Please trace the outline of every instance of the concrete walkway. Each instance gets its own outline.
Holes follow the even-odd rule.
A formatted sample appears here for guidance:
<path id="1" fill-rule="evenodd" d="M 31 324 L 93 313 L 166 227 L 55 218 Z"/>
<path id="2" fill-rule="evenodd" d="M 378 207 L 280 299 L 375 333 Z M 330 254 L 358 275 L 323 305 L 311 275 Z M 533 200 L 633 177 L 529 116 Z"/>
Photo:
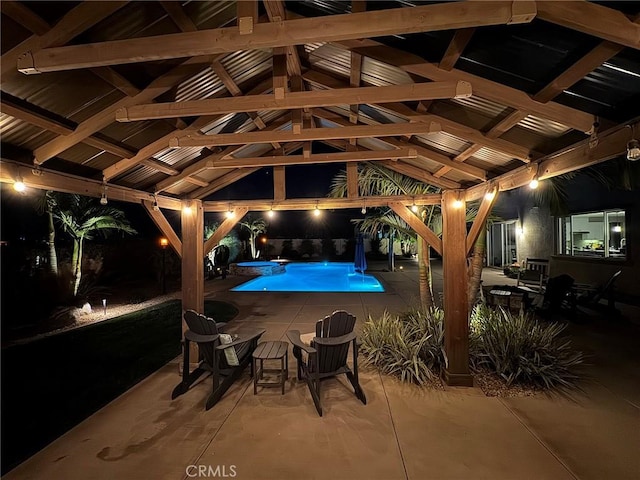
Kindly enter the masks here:
<path id="1" fill-rule="evenodd" d="M 173 402 L 170 398 L 171 389 L 179 382 L 177 358 L 6 475 L 5 479 L 172 479 L 207 478 L 270 479 L 558 479 L 640 479 L 640 393 L 639 326 L 631 321 L 595 316 L 583 325 L 569 324 L 574 342 L 590 355 L 589 380 L 582 385 L 584 391 L 571 397 L 539 395 L 515 398 L 487 397 L 476 388 L 448 388 L 441 392 L 404 384 L 366 368 L 361 370 L 362 385 L 368 400 L 366 407 L 357 400 L 344 378 L 323 381 L 324 418 L 318 417 L 306 386 L 295 379 L 295 362 L 290 355 L 290 375 L 284 396 L 276 389 L 262 389 L 254 396 L 248 372 L 230 389 L 218 405 L 206 412 L 203 407 L 211 386 L 209 378 Z M 406 260 L 397 263 L 404 268 L 393 273 L 380 271 L 383 265 L 369 267 L 387 288 L 385 294 L 285 293 L 250 293 L 228 292 L 228 288 L 240 280 L 232 278 L 207 282 L 207 297 L 232 302 L 241 310 L 234 327 L 266 327 L 265 340 L 285 339 L 287 329 L 312 330 L 315 321 L 336 309 L 348 309 L 362 321 L 387 309 L 401 311 L 418 298 L 416 263 Z M 486 271 L 484 284 L 510 284 L 499 272 Z M 436 268 L 433 287 L 438 291 L 442 276 Z"/>

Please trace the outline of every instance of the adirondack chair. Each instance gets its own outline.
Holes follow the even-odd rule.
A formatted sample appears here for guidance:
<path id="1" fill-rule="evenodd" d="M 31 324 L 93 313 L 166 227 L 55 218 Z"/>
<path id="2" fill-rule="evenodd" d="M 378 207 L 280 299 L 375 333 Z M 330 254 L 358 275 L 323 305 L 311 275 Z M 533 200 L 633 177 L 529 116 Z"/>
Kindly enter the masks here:
<path id="1" fill-rule="evenodd" d="M 306 381 L 318 413 L 322 417 L 320 381 L 323 379 L 341 374 L 345 374 L 353 387 L 357 398 L 366 405 L 366 397 L 359 383 L 358 374 L 358 346 L 354 329 L 356 317 L 343 310 L 337 311 L 317 322 L 315 335 L 308 346 L 304 343 L 298 330 L 287 331 L 287 336 L 293 347 L 293 354 L 297 361 L 297 371 L 298 379 Z M 352 344 L 353 358 L 353 371 L 347 364 L 348 353 L 350 344 Z"/>
<path id="2" fill-rule="evenodd" d="M 192 310 L 187 310 L 183 316 L 188 328 L 184 335 L 183 368 L 183 377 L 181 383 L 176 386 L 172 393 L 172 400 L 187 392 L 197 379 L 205 372 L 211 372 L 213 380 L 213 389 L 206 402 L 206 411 L 216 404 L 232 384 L 239 377 L 246 366 L 251 364 L 252 353 L 257 346 L 258 340 L 265 330 L 261 329 L 252 332 L 234 336 L 230 338 L 220 333 L 226 324 L 222 322 L 216 324 L 214 320 Z M 193 371 L 189 371 L 189 362 L 190 342 L 197 342 L 199 351 L 199 364 Z M 231 339 L 230 344 L 223 341 Z"/>

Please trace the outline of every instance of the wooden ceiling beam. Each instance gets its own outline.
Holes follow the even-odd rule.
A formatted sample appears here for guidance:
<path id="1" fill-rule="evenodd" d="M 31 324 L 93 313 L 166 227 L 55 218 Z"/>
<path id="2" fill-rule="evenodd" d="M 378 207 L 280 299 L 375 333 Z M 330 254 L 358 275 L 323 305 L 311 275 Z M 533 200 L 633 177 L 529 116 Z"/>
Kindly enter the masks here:
<path id="1" fill-rule="evenodd" d="M 291 130 L 279 131 L 267 131 L 240 133 L 208 135 L 198 135 L 175 138 L 170 141 L 170 146 L 177 147 L 219 146 L 226 145 L 259 144 L 277 142 L 281 143 L 301 141 L 312 141 L 330 139 L 375 137 L 422 134 L 426 134 L 441 131 L 438 123 L 407 123 L 396 124 L 372 125 L 362 125 L 339 128 L 317 128 L 303 129 L 298 135 Z"/>
<path id="2" fill-rule="evenodd" d="M 74 128 L 70 125 L 65 124 L 46 115 L 35 108 L 23 104 L 12 99 L 10 95 L 5 94 L 0 101 L 0 107 L 3 113 L 14 117 L 31 124 L 60 135 L 68 135 L 74 132 Z M 102 138 L 94 134 L 84 139 L 82 142 L 93 147 L 124 158 L 130 157 L 137 154 L 135 150 L 127 145 Z M 152 158 L 149 158 L 141 163 L 154 169 L 170 175 L 176 175 L 177 171 L 164 163 Z"/>
<path id="3" fill-rule="evenodd" d="M 465 29 L 460 29 L 456 31 L 439 64 L 439 68 L 445 70 L 450 71 L 454 66 L 462 54 L 475 32 L 476 28 L 467 28 Z"/>
<path id="4" fill-rule="evenodd" d="M 8 80 L 10 74 L 18 74 L 17 63 L 19 58 L 26 52 L 34 53 L 44 48 L 62 46 L 83 32 L 129 3 L 128 1 L 114 1 L 110 2 L 82 2 L 61 18 L 52 28 L 42 35 L 33 35 L 2 55 L 0 59 L 0 77 L 3 81 Z"/>
<path id="5" fill-rule="evenodd" d="M 556 24 L 635 49 L 640 49 L 640 26 L 628 18 L 623 12 L 590 2 L 574 2 L 568 1 L 552 2 L 543 1 L 537 2 L 538 14 L 539 18 L 548 22 Z"/>
<path id="6" fill-rule="evenodd" d="M 629 128 L 625 125 L 620 125 L 598 135 L 598 143 L 594 147 L 590 146 L 590 139 L 586 139 L 563 150 L 547 156 L 537 162 L 526 166 L 519 167 L 509 172 L 492 179 L 498 186 L 500 191 L 515 189 L 528 184 L 534 177 L 543 180 L 591 166 L 626 154 L 626 147 L 629 140 Z M 487 187 L 486 182 L 466 189 L 466 201 L 476 200 L 482 197 Z M 640 123 L 635 121 L 634 128 L 639 129 Z"/>
<path id="7" fill-rule="evenodd" d="M 121 108 L 150 101 L 169 90 L 174 86 L 185 79 L 191 77 L 203 69 L 202 59 L 193 58 L 184 62 L 163 75 L 155 79 L 149 86 L 133 97 L 126 97 L 104 109 L 78 125 L 72 134 L 56 138 L 50 141 L 34 150 L 36 164 L 40 165 L 62 152 L 82 141 L 87 137 L 113 123 L 115 112 Z"/>
<path id="8" fill-rule="evenodd" d="M 257 0 L 242 0 L 237 2 L 236 1 L 237 15 L 237 25 L 240 35 L 245 35 L 253 33 L 255 24 L 258 23 L 258 4 Z"/>
<path id="9" fill-rule="evenodd" d="M 482 2 L 464 1 L 414 7 L 316 17 L 255 24 L 252 33 L 242 32 L 239 27 L 231 27 L 80 45 L 44 49 L 38 52 L 28 52 L 18 60 L 18 69 L 26 74 L 120 64 L 226 53 L 238 51 L 322 42 L 482 26 L 529 22 L 536 16 L 536 2 L 522 1 L 509 2 L 499 1 L 488 1 Z"/>
<path id="10" fill-rule="evenodd" d="M 35 169 L 29 166 L 0 160 L 0 181 L 4 183 L 15 183 L 15 173 L 19 172 L 26 186 L 32 188 L 57 191 L 67 193 L 73 193 L 100 198 L 104 188 L 103 182 L 69 174 L 64 174 L 42 168 Z M 153 200 L 153 194 L 147 192 L 112 184 L 107 184 L 107 193 L 108 199 L 133 203 L 139 203 L 143 200 Z M 169 197 L 159 195 L 157 200 L 160 207 L 172 210 L 180 210 L 181 204 L 179 200 Z"/>
<path id="11" fill-rule="evenodd" d="M 529 162 L 532 157 L 534 157 L 534 152 L 523 146 L 494 137 L 462 124 L 453 121 L 443 117 L 430 114 L 416 112 L 406 105 L 398 102 L 384 104 L 383 108 L 387 110 L 403 117 L 410 121 L 436 122 L 441 124 L 442 130 L 458 137 L 464 140 L 475 142 L 492 149 L 512 156 L 524 162 Z M 346 87 L 346 82 L 341 82 L 318 71 L 311 70 L 304 73 L 304 78 L 310 82 L 323 87 Z"/>
<path id="12" fill-rule="evenodd" d="M 450 71 L 440 69 L 437 65 L 427 62 L 419 56 L 396 49 L 375 41 L 367 39 L 359 41 L 341 41 L 336 43 L 344 48 L 399 68 L 409 73 L 438 82 L 443 81 L 462 80 L 470 83 L 473 87 L 473 94 L 522 111 L 534 115 L 549 119 L 582 132 L 590 131 L 595 120 L 593 115 L 553 102 L 545 103 L 537 102 L 524 92 L 454 68 Z"/>
<path id="13" fill-rule="evenodd" d="M 444 99 L 469 97 L 472 93 L 471 84 L 464 82 L 449 81 L 381 87 L 367 87 L 291 92 L 279 100 L 273 95 L 262 95 L 228 98 L 224 98 L 141 105 L 120 108 L 116 113 L 116 120 L 122 122 L 166 118 L 235 113 L 263 110 L 286 110 L 298 108 L 311 108 L 353 103 L 354 99 L 361 104 L 405 101 L 429 99 Z"/>
<path id="14" fill-rule="evenodd" d="M 165 236 L 176 253 L 181 258 L 182 256 L 182 242 L 177 234 L 160 209 L 156 209 L 153 202 L 148 200 L 143 200 L 141 203 L 153 221 L 162 233 Z"/>
<path id="15" fill-rule="evenodd" d="M 248 158 L 220 158 L 211 160 L 211 168 L 240 168 L 274 166 L 282 166 L 302 164 L 314 164 L 352 162 L 359 162 L 379 160 L 396 160 L 406 158 L 415 158 L 417 155 L 416 150 L 411 148 L 375 151 L 368 150 L 353 152 L 327 153 L 319 154 L 310 154 L 307 158 L 303 155 L 289 155 L 267 156 Z"/>
<path id="16" fill-rule="evenodd" d="M 532 98 L 537 101 L 545 103 L 551 100 L 564 91 L 572 86 L 598 67 L 622 51 L 624 47 L 618 44 L 608 41 L 604 41 L 597 46 L 562 73 L 536 94 Z"/>
<path id="17" fill-rule="evenodd" d="M 103 80 L 122 92 L 129 97 L 133 97 L 140 93 L 140 89 L 133 85 L 132 83 L 110 67 L 98 67 L 90 69 L 90 71 Z"/>
<path id="18" fill-rule="evenodd" d="M 218 59 L 217 59 L 212 62 L 211 66 L 214 72 L 218 77 L 225 87 L 233 97 L 240 96 L 242 95 L 242 91 Z"/>
<path id="19" fill-rule="evenodd" d="M 496 201 L 499 192 L 497 186 L 493 183 L 490 182 L 487 186 L 486 192 L 482 199 L 476 215 L 474 219 L 471 227 L 467 235 L 466 242 L 466 255 L 469 256 L 474 247 L 479 236 L 482 230 L 486 228 L 486 221 Z"/>
<path id="20" fill-rule="evenodd" d="M 395 148 L 404 148 L 408 147 L 415 148 L 419 156 L 452 168 L 474 178 L 485 181 L 488 173 L 484 170 L 467 164 L 455 162 L 450 158 L 427 148 L 414 142 L 403 141 L 392 137 L 378 138 L 383 142 Z M 323 109 L 314 109 L 313 114 L 318 117 L 329 121 L 343 128 L 355 128 L 349 127 L 350 123 L 343 117 Z M 379 126 L 387 126 L 387 124 Z"/>
<path id="21" fill-rule="evenodd" d="M 272 199 L 225 201 L 203 201 L 203 208 L 205 212 L 226 212 L 230 208 L 246 208 L 250 211 L 268 211 L 272 209 L 276 211 L 301 210 L 314 210 L 316 206 L 320 209 L 361 208 L 365 201 L 367 207 L 383 207 L 388 206 L 392 203 L 398 203 L 408 205 L 439 205 L 441 201 L 441 194 L 425 194 L 427 195 L 407 196 L 403 195 L 395 196 L 369 196 L 330 198 L 325 197 L 315 198 L 287 199 L 278 202 Z"/>
<path id="22" fill-rule="evenodd" d="M 201 116 L 187 127 L 181 130 L 176 129 L 175 131 L 169 133 L 140 149 L 136 155 L 132 157 L 124 159 L 103 170 L 103 176 L 107 181 L 122 174 L 138 165 L 146 159 L 169 147 L 169 143 L 172 138 L 177 138 L 191 134 L 200 130 L 220 118 L 220 116 Z M 263 81 L 257 86 L 247 93 L 249 95 L 262 94 L 270 87 L 270 79 Z"/>

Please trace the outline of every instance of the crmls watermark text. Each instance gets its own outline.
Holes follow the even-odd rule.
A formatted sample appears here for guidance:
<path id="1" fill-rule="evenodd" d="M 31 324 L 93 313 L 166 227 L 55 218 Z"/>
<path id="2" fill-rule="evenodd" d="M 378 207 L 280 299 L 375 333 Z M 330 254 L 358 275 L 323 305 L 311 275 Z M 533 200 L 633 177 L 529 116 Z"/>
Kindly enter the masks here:
<path id="1" fill-rule="evenodd" d="M 209 465 L 189 465 L 186 469 L 186 476 L 193 478 L 234 478 L 237 474 L 235 465 L 215 465 L 217 466 Z"/>

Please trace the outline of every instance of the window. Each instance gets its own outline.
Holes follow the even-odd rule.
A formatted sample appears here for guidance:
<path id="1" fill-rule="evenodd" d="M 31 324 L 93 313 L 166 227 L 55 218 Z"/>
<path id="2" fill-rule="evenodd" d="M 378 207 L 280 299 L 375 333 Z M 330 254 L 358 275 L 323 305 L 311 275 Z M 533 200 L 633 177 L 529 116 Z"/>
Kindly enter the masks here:
<path id="1" fill-rule="evenodd" d="M 595 212 L 576 214 L 557 218 L 557 236 L 558 242 L 557 249 L 559 254 L 583 257 L 600 258 L 611 258 L 626 259 L 626 237 L 625 210 L 608 210 Z"/>

